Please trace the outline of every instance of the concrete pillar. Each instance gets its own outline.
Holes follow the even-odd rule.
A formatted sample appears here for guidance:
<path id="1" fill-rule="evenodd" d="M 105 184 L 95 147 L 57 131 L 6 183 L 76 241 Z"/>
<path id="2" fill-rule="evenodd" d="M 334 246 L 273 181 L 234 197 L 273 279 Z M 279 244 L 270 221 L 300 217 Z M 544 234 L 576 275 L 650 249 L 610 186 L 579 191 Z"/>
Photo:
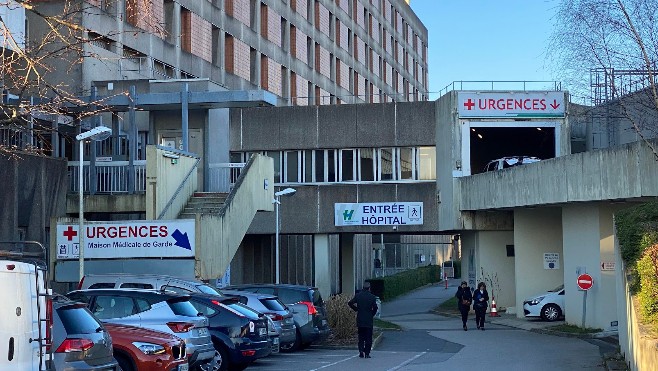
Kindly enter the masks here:
<path id="1" fill-rule="evenodd" d="M 326 234 L 315 234 L 313 236 L 314 256 L 315 286 L 318 287 L 323 298 L 328 298 L 331 294 L 331 282 L 330 261 L 329 236 Z"/>
<path id="2" fill-rule="evenodd" d="M 514 209 L 514 237 L 516 304 L 517 317 L 523 318 L 523 300 L 555 288 L 564 282 L 564 264 L 565 258 L 563 253 L 562 234 L 562 211 L 558 208 L 525 209 Z M 544 266 L 544 253 L 552 253 L 559 254 L 558 263 L 552 268 Z"/>
<path id="3" fill-rule="evenodd" d="M 585 327 L 600 328 L 606 330 L 616 330 L 618 326 L 613 326 L 613 322 L 617 321 L 616 285 L 615 270 L 602 270 L 601 263 L 606 262 L 615 262 L 613 216 L 616 207 L 602 204 L 575 204 L 566 206 L 562 208 L 564 250 L 565 254 L 565 269 L 564 274 L 565 290 L 566 322 L 574 325 L 582 326 L 584 292 L 578 289 L 576 281 L 577 273 L 587 273 L 593 277 L 594 284 L 587 294 L 585 322 Z"/>
<path id="4" fill-rule="evenodd" d="M 354 257 L 354 234 L 342 233 L 340 236 L 340 263 L 341 285 L 341 293 L 348 295 L 353 295 L 355 291 L 355 280 Z"/>

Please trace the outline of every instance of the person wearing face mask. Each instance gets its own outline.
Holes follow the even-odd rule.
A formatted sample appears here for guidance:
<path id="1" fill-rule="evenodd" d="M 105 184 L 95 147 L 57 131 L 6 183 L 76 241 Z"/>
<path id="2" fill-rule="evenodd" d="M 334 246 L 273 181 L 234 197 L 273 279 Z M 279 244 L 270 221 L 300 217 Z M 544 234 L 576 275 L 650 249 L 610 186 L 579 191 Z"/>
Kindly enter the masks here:
<path id="1" fill-rule="evenodd" d="M 489 297 L 488 293 L 486 289 L 486 285 L 484 282 L 480 282 L 477 287 L 477 289 L 473 293 L 473 306 L 476 316 L 476 324 L 478 329 L 484 331 L 484 325 L 486 310 L 488 306 Z"/>
<path id="2" fill-rule="evenodd" d="M 470 310 L 470 306 L 472 301 L 472 294 L 467 282 L 466 281 L 462 281 L 460 286 L 457 290 L 455 296 L 458 300 L 458 308 L 461 314 L 463 325 L 463 330 L 467 332 L 467 324 L 468 314 Z"/>

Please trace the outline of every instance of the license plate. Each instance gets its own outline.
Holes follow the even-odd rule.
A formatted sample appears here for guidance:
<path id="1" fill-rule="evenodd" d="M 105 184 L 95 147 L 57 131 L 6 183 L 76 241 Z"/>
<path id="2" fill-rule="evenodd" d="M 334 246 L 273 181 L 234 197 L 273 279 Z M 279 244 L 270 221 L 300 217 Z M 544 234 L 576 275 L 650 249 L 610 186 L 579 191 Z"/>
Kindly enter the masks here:
<path id="1" fill-rule="evenodd" d="M 203 327 L 204 328 L 199 328 L 198 331 L 199 336 L 208 336 L 209 333 L 207 328 Z"/>
<path id="2" fill-rule="evenodd" d="M 182 364 L 177 367 L 177 371 L 189 371 L 189 365 L 187 364 Z"/>
<path id="3" fill-rule="evenodd" d="M 279 344 L 280 339 L 278 337 L 273 339 L 273 344 L 275 345 Z"/>

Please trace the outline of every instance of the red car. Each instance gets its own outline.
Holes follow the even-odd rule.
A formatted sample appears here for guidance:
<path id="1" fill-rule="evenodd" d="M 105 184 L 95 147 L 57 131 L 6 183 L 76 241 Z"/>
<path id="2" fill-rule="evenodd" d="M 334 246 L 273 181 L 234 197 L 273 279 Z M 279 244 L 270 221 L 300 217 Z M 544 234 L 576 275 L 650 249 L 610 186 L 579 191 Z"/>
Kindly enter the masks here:
<path id="1" fill-rule="evenodd" d="M 188 363 L 184 341 L 176 336 L 162 332 L 139 327 L 105 323 L 104 326 L 111 336 L 115 358 L 123 371 L 188 371 Z"/>

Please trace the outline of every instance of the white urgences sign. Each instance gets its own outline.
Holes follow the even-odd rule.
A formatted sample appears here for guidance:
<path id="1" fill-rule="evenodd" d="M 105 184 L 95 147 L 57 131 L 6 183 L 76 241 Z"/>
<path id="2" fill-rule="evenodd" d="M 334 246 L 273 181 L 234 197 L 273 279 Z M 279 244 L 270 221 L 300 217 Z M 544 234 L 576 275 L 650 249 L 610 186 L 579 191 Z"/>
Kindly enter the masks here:
<path id="1" fill-rule="evenodd" d="M 423 202 L 398 202 L 396 203 L 335 203 L 335 226 L 365 226 L 370 225 L 374 226 L 393 225 L 423 225 Z"/>
<path id="2" fill-rule="evenodd" d="M 100 258 L 167 257 L 195 257 L 195 220 L 160 221 L 91 222 L 85 223 L 86 232 L 84 238 L 85 247 L 84 256 L 88 259 Z M 57 259 L 79 259 L 78 224 L 57 224 Z"/>
<path id="3" fill-rule="evenodd" d="M 522 92 L 458 92 L 458 111 L 460 117 L 526 117 L 530 118 L 537 117 L 565 117 L 565 111 L 564 92 L 556 91 L 534 91 Z"/>

